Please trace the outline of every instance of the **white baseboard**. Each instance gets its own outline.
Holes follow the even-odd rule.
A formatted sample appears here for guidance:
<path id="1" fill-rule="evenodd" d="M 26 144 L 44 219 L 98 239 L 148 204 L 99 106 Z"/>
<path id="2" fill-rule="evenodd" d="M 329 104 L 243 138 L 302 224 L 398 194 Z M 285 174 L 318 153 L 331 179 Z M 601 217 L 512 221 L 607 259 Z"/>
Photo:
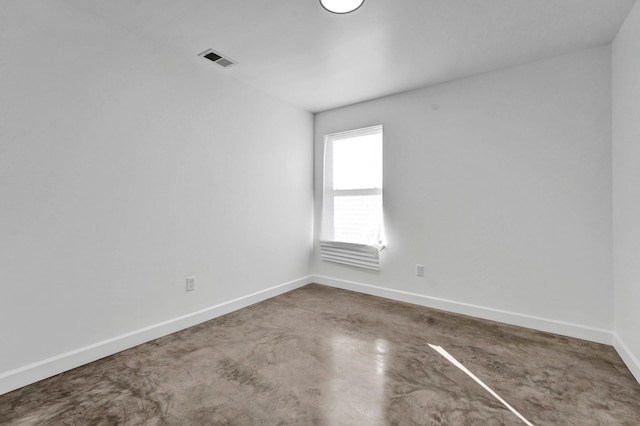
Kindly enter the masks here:
<path id="1" fill-rule="evenodd" d="M 613 345 L 616 350 L 625 363 L 628 368 L 639 383 L 640 383 L 640 361 L 631 351 L 616 333 L 614 333 L 614 341 Z"/>
<path id="2" fill-rule="evenodd" d="M 81 348 L 0 374 L 0 395 L 135 346 L 198 324 L 314 282 L 330 286 L 442 310 L 534 329 L 611 345 L 612 343 L 634 376 L 640 383 L 640 362 L 631 352 L 618 336 L 607 330 L 490 308 L 355 282 L 316 275 L 310 275 L 179 317 Z"/>
<path id="3" fill-rule="evenodd" d="M 248 306 L 311 283 L 311 276 L 307 276 L 285 283 L 179 317 L 84 347 L 0 374 L 0 395 L 41 380 L 119 352 L 209 320 Z"/>
<path id="4" fill-rule="evenodd" d="M 613 333 L 609 330 L 596 328 L 508 311 L 444 299 L 397 290 L 323 276 L 312 275 L 313 282 L 334 287 L 419 305 L 442 310 L 528 328 L 596 342 L 611 345 L 613 344 Z"/>

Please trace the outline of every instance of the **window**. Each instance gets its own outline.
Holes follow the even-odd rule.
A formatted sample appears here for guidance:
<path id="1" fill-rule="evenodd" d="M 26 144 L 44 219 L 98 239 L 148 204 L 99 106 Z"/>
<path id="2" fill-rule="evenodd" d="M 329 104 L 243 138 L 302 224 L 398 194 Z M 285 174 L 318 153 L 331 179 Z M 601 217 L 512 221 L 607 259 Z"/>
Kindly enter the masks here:
<path id="1" fill-rule="evenodd" d="M 382 224 L 382 163 L 383 143 L 382 125 L 347 132 L 325 135 L 322 227 L 321 236 L 322 259 L 376 270 L 380 269 L 378 253 L 383 247 L 380 240 Z"/>

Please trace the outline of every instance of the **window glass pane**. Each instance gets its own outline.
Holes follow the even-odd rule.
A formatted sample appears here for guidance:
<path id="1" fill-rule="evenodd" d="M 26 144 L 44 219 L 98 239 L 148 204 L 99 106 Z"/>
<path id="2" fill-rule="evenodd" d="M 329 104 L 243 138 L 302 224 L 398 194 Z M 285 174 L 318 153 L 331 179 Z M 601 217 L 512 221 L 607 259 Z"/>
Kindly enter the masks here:
<path id="1" fill-rule="evenodd" d="M 380 240 L 382 227 L 383 141 L 383 129 L 381 125 L 326 135 L 325 142 L 322 221 L 320 239 L 325 242 L 338 242 L 353 243 L 376 248 L 381 247 Z"/>
<path id="2" fill-rule="evenodd" d="M 334 189 L 352 189 L 375 188 L 382 188 L 382 134 L 375 134 L 373 135 L 357 136 L 352 138 L 339 140 L 333 142 L 333 185 Z"/>
<path id="3" fill-rule="evenodd" d="M 334 196 L 334 237 L 335 241 L 339 241 L 366 244 L 371 244 L 372 241 L 376 242 L 379 237 L 382 214 L 382 195 L 352 195 L 347 196 Z"/>

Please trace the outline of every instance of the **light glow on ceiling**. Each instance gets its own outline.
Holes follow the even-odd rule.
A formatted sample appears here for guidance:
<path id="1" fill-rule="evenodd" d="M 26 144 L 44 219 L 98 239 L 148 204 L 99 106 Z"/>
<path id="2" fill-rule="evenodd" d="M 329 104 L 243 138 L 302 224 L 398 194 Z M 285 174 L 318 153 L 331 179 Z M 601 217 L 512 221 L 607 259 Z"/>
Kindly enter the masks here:
<path id="1" fill-rule="evenodd" d="M 359 8 L 364 2 L 364 0 L 320 0 L 320 3 L 327 11 L 338 14 L 344 14 L 352 12 Z"/>

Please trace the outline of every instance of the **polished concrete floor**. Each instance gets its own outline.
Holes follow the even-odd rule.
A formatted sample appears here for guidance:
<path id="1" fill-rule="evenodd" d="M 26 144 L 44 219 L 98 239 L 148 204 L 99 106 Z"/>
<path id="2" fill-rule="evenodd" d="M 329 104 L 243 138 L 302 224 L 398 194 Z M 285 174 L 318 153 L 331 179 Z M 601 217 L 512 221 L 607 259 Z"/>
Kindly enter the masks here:
<path id="1" fill-rule="evenodd" d="M 501 425 L 640 425 L 640 388 L 612 347 L 467 317 L 317 285 L 310 285 L 26 387 L 0 397 L 0 424 L 23 425 Z"/>

